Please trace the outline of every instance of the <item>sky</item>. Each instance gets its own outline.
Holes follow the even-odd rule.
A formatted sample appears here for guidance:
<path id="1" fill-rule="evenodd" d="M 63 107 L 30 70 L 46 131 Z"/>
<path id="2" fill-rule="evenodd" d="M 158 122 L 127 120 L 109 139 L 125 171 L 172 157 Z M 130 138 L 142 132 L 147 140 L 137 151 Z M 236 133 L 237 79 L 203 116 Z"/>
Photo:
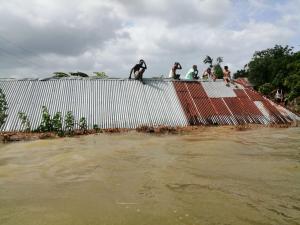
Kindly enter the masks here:
<path id="1" fill-rule="evenodd" d="M 180 62 L 183 68 L 181 74 L 185 74 L 193 64 L 197 64 L 200 71 L 207 67 L 203 62 L 206 55 L 216 58 L 220 55 L 224 60 L 223 65 L 228 65 L 232 72 L 242 68 L 251 58 L 255 51 L 274 47 L 275 44 L 294 46 L 297 52 L 300 48 L 300 0 L 128 0 L 0 0 L 0 78 L 42 78 L 52 76 L 52 72 L 74 72 L 79 71 L 91 74 L 97 71 L 103 71 L 111 77 L 127 78 L 131 68 L 140 58 L 146 61 L 148 68 L 143 77 L 166 76 L 175 61 Z"/>

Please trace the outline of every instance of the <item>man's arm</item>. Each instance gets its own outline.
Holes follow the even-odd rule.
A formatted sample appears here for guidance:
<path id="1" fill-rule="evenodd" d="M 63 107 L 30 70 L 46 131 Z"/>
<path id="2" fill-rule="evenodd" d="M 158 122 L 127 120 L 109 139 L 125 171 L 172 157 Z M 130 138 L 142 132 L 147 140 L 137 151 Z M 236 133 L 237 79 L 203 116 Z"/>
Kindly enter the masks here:
<path id="1" fill-rule="evenodd" d="M 147 69 L 147 66 L 144 60 L 143 62 L 144 66 L 141 68 Z"/>
<path id="2" fill-rule="evenodd" d="M 194 70 L 194 79 L 199 79 L 198 74 L 198 70 Z"/>
<path id="3" fill-rule="evenodd" d="M 182 68 L 181 64 L 179 62 L 178 65 L 177 69 L 181 70 Z"/>
<path id="4" fill-rule="evenodd" d="M 131 79 L 131 76 L 133 72 L 134 68 L 135 67 L 133 67 L 130 72 L 129 79 Z"/>

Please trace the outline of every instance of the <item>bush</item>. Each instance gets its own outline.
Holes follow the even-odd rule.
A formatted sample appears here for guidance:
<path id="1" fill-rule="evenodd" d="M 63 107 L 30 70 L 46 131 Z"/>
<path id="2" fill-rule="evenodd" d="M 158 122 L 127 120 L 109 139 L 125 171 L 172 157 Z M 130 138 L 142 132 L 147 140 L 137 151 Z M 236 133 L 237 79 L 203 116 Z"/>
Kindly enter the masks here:
<path id="1" fill-rule="evenodd" d="M 39 130 L 43 132 L 49 132 L 53 131 L 53 126 L 52 122 L 51 117 L 48 110 L 46 106 L 42 106 L 42 120 L 40 125 L 38 129 Z"/>
<path id="2" fill-rule="evenodd" d="M 65 117 L 65 129 L 66 131 L 69 135 L 74 133 L 74 129 L 75 121 L 74 117 L 71 111 L 68 111 Z"/>
<path id="3" fill-rule="evenodd" d="M 274 87 L 269 83 L 267 83 L 263 84 L 263 85 L 259 87 L 259 92 L 263 94 L 263 95 L 267 95 L 271 93 L 273 91 Z"/>
<path id="4" fill-rule="evenodd" d="M 18 115 L 18 116 L 21 121 L 22 129 L 23 127 L 26 132 L 30 132 L 31 130 L 31 124 L 29 120 L 27 115 L 25 115 L 27 114 L 23 112 L 19 112 Z"/>
<path id="5" fill-rule="evenodd" d="M 57 112 L 53 117 L 52 122 L 53 131 L 57 133 L 59 136 L 63 136 L 64 135 L 63 128 L 63 121 L 61 112 Z"/>
<path id="6" fill-rule="evenodd" d="M 6 99 L 6 97 L 1 88 L 0 91 L 0 127 L 2 127 L 2 126 L 5 122 L 8 115 L 6 113 L 7 108 L 8 110 Z"/>
<path id="7" fill-rule="evenodd" d="M 81 117 L 79 122 L 79 126 L 80 130 L 84 131 L 85 133 L 87 130 L 87 122 L 85 117 Z"/>

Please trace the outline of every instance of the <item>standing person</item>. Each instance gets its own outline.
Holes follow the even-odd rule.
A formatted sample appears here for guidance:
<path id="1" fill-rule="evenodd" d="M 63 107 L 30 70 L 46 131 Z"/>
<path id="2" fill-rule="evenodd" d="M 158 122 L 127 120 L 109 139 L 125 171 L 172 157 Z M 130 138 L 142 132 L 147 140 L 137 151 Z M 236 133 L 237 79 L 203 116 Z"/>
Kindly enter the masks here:
<path id="1" fill-rule="evenodd" d="M 275 98 L 276 102 L 281 103 L 279 102 L 283 102 L 284 96 L 283 98 L 283 93 L 282 89 L 277 89 L 275 96 Z"/>
<path id="2" fill-rule="evenodd" d="M 141 59 L 138 64 L 137 64 L 131 69 L 129 79 L 131 79 L 131 76 L 133 72 L 134 74 L 135 80 L 138 80 L 142 82 L 143 84 L 143 75 L 145 71 L 147 68 L 147 66 L 144 60 L 142 59 Z"/>
<path id="3" fill-rule="evenodd" d="M 211 67 L 210 67 L 206 69 L 202 76 L 202 79 L 205 80 L 212 79 L 214 82 L 216 79 L 216 77 L 212 71 Z"/>
<path id="4" fill-rule="evenodd" d="M 193 66 L 187 73 L 185 77 L 185 79 L 190 80 L 199 79 L 198 74 L 198 72 L 197 65 L 193 65 Z"/>
<path id="5" fill-rule="evenodd" d="M 223 74 L 223 78 L 226 84 L 226 86 L 230 86 L 229 85 L 231 78 L 231 72 L 228 68 L 228 66 L 224 66 Z"/>
<path id="6" fill-rule="evenodd" d="M 176 71 L 177 69 L 180 70 L 182 69 L 182 67 L 179 62 L 175 62 L 169 73 L 169 78 L 177 79 L 180 80 L 180 74 L 176 74 Z"/>

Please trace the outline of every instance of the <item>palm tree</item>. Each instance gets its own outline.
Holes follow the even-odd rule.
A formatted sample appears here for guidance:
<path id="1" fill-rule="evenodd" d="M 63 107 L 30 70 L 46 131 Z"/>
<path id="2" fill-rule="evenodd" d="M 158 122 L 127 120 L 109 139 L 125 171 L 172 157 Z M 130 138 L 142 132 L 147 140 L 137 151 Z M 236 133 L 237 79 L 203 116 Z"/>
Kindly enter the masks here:
<path id="1" fill-rule="evenodd" d="M 217 57 L 216 62 L 217 60 L 217 64 L 219 64 L 223 62 L 223 57 Z"/>
<path id="2" fill-rule="evenodd" d="M 210 67 L 214 69 L 214 72 L 217 77 L 218 78 L 222 78 L 223 76 L 223 74 L 222 69 L 220 65 L 223 61 L 223 57 L 217 57 L 216 60 L 217 63 L 216 64 L 212 63 L 214 62 L 213 58 L 211 58 L 211 57 L 207 55 L 203 62 L 210 65 Z"/>
<path id="3" fill-rule="evenodd" d="M 217 63 L 218 64 L 213 64 L 213 60 L 214 61 L 212 57 L 211 59 L 211 57 L 207 55 L 203 62 L 206 64 L 210 64 L 210 68 L 211 67 L 218 65 L 223 62 L 223 57 L 217 57 L 216 61 Z"/>
<path id="4" fill-rule="evenodd" d="M 212 67 L 213 61 L 213 59 L 209 56 L 207 55 L 203 62 L 206 64 L 210 64 L 211 68 Z"/>

